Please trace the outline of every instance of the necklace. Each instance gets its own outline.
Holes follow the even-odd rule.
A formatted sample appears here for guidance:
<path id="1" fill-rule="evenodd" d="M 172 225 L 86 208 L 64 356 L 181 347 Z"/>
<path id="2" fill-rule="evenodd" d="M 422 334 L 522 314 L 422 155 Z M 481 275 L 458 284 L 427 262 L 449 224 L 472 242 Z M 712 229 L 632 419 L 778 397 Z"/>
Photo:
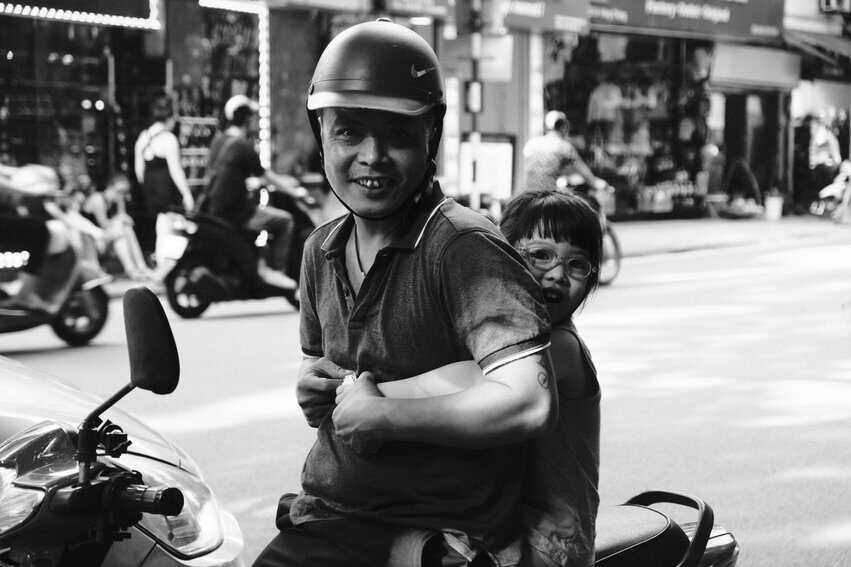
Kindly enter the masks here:
<path id="1" fill-rule="evenodd" d="M 357 231 L 357 227 L 355 223 L 354 227 L 353 232 L 355 248 L 357 265 L 359 270 L 362 277 L 365 277 L 365 271 L 361 259 L 358 240 Z"/>

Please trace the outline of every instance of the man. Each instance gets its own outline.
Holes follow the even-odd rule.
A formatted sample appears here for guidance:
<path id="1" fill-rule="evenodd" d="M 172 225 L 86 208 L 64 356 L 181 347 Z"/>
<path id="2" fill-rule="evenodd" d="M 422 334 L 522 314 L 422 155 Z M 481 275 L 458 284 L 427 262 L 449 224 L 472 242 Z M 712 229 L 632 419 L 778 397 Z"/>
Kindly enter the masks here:
<path id="1" fill-rule="evenodd" d="M 468 555 L 518 551 L 508 545 L 517 535 L 526 439 L 547 428 L 556 411 L 549 354 L 549 322 L 540 289 L 517 254 L 487 219 L 444 197 L 433 178 L 445 107 L 440 65 L 431 47 L 415 32 L 384 19 L 350 27 L 331 41 L 317 64 L 306 102 L 330 186 L 350 214 L 317 228 L 306 243 L 302 272 L 301 340 L 303 356 L 297 396 L 310 425 L 318 428 L 318 436 L 303 468 L 302 492 L 293 499 L 283 499 L 277 522 L 281 530 L 256 561 L 255 566 L 321 566 L 384 565 L 393 548 L 412 534 L 442 532 L 451 548 L 435 537 L 436 553 L 446 561 L 466 561 Z M 459 394 L 423 399 L 382 398 L 375 383 L 398 380 L 461 360 L 476 360 L 489 379 Z M 335 389 L 349 370 L 358 374 L 356 390 L 334 406 Z"/>
<path id="2" fill-rule="evenodd" d="M 525 184 L 523 189 L 529 191 L 550 190 L 564 186 L 560 178 L 576 173 L 582 177 L 588 185 L 599 191 L 608 185 L 605 181 L 595 176 L 581 158 L 576 150 L 568 140 L 569 121 L 562 111 L 552 110 L 545 115 L 545 135 L 532 138 L 525 144 L 523 151 L 525 163 Z"/>
<path id="3" fill-rule="evenodd" d="M 271 285 L 289 289 L 297 287 L 298 283 L 282 272 L 286 267 L 294 222 L 291 213 L 272 207 L 258 207 L 255 201 L 249 198 L 247 182 L 252 178 L 258 178 L 298 198 L 304 197 L 306 192 L 294 178 L 265 170 L 249 137 L 256 131 L 256 120 L 259 107 L 256 102 L 243 95 L 235 95 L 225 103 L 224 115 L 229 124 L 226 130 L 214 139 L 211 145 L 209 159 L 211 173 L 204 210 L 251 231 L 268 231 L 272 237 L 272 268 L 261 259 L 258 272 L 262 279 Z"/>

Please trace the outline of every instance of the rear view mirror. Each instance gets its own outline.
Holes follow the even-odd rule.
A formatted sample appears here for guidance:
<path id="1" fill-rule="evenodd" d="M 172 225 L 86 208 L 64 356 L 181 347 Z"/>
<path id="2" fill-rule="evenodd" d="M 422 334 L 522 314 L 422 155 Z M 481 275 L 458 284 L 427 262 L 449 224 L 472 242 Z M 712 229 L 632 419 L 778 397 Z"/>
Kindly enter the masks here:
<path id="1" fill-rule="evenodd" d="M 159 394 L 169 394 L 177 387 L 180 371 L 179 358 L 171 329 L 161 304 L 155 294 L 144 286 L 127 290 L 123 299 L 124 317 L 132 385 Z"/>

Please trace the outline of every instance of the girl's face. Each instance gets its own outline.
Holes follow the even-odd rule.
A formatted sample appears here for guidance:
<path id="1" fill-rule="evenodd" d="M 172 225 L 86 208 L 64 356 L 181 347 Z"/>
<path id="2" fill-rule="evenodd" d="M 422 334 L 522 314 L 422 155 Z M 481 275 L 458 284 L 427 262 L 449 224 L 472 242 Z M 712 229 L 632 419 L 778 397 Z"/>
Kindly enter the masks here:
<path id="1" fill-rule="evenodd" d="M 589 275 L 593 269 L 586 252 L 567 241 L 556 241 L 551 238 L 544 238 L 537 232 L 530 238 L 521 240 L 514 245 L 525 258 L 532 273 L 542 287 L 552 323 L 557 324 L 569 319 L 585 298 Z"/>

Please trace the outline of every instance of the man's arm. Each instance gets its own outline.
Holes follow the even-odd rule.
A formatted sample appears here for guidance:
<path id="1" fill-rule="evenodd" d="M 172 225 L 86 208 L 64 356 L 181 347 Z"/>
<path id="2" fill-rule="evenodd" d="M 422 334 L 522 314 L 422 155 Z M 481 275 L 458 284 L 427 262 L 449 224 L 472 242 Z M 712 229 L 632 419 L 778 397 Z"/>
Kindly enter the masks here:
<path id="1" fill-rule="evenodd" d="M 279 174 L 269 170 L 266 170 L 263 177 L 269 183 L 273 185 L 278 189 L 285 193 L 286 193 L 295 198 L 301 198 L 307 196 L 307 191 L 301 186 L 296 178 L 292 176 L 283 174 Z"/>
<path id="2" fill-rule="evenodd" d="M 344 389 L 338 394 L 333 416 L 336 433 L 354 445 L 366 446 L 388 441 L 422 442 L 456 447 L 485 448 L 524 440 L 537 434 L 549 426 L 557 413 L 556 390 L 549 355 L 545 350 L 510 362 L 489 372 L 482 381 L 462 391 L 453 394 L 417 399 L 395 399 L 383 397 L 367 372 L 363 373 L 352 388 Z"/>

